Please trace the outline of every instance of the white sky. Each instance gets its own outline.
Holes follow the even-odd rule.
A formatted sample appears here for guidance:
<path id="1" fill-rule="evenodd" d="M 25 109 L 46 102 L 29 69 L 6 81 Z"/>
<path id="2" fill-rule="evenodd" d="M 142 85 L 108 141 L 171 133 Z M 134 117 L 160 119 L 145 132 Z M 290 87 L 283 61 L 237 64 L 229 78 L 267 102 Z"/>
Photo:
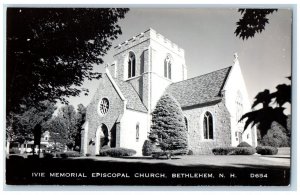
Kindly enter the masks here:
<path id="1" fill-rule="evenodd" d="M 188 78 L 194 77 L 203 74 L 232 65 L 234 52 L 238 53 L 241 68 L 248 90 L 251 103 L 258 92 L 268 89 L 272 92 L 278 84 L 289 83 L 289 79 L 284 78 L 291 75 L 291 30 L 292 14 L 291 10 L 285 9 L 281 9 L 269 16 L 269 23 L 261 34 L 256 34 L 254 38 L 243 40 L 235 36 L 234 32 L 236 27 L 236 23 L 241 16 L 236 8 L 231 8 L 227 6 L 226 8 L 187 8 L 179 7 L 170 9 L 164 8 L 132 8 L 119 23 L 122 29 L 123 33 L 117 40 L 113 42 L 114 46 L 146 30 L 151 27 L 152 28 L 185 50 L 185 55 L 188 72 Z M 69 102 L 76 107 L 80 103 L 87 106 L 91 99 L 98 85 L 98 80 L 91 82 L 85 82 L 84 86 L 90 90 L 89 96 L 71 97 Z M 112 63 L 113 46 L 104 59 L 106 63 Z M 101 71 L 104 65 L 100 65 L 95 68 Z"/>

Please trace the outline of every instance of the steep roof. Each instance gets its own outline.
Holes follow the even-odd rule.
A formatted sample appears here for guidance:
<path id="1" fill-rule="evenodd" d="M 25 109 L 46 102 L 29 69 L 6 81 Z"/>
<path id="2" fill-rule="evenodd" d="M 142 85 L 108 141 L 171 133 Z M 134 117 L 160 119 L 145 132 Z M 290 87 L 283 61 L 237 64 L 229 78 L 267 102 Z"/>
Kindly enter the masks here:
<path id="1" fill-rule="evenodd" d="M 131 84 L 129 83 L 116 78 L 114 78 L 114 80 L 120 89 L 122 93 L 125 97 L 127 101 L 127 106 L 125 106 L 129 109 L 132 109 L 137 111 L 146 112 L 147 112 L 147 110 L 145 106 L 142 102 L 139 96 Z"/>
<path id="2" fill-rule="evenodd" d="M 165 91 L 170 94 L 180 103 L 181 107 L 186 107 L 191 106 L 208 103 L 216 101 L 221 100 L 221 91 L 227 79 L 229 73 L 231 69 L 231 66 L 226 68 L 219 70 L 206 74 L 189 79 L 171 84 Z"/>

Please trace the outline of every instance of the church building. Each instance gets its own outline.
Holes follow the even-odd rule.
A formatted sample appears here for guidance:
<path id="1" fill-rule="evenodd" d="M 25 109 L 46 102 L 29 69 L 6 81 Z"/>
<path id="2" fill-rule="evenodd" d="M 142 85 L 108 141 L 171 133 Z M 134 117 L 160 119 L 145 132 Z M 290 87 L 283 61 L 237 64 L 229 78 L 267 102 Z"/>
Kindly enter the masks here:
<path id="1" fill-rule="evenodd" d="M 151 115 L 160 97 L 165 93 L 172 95 L 179 103 L 183 111 L 188 132 L 188 147 L 195 154 L 211 154 L 211 148 L 225 146 L 237 146 L 242 140 L 253 146 L 257 146 L 256 128 L 249 128 L 243 132 L 244 122 L 237 122 L 243 114 L 251 110 L 245 83 L 243 78 L 238 59 L 237 54 L 234 55 L 234 63 L 225 68 L 192 78 L 187 79 L 187 72 L 188 68 L 185 62 L 184 50 L 154 30 L 150 29 L 116 46 L 113 63 L 105 66 L 105 72 L 99 80 L 99 85 L 87 109 L 86 120 L 82 130 L 81 153 L 86 154 L 97 155 L 102 147 L 122 147 L 136 150 L 138 155 L 142 155 L 142 147 L 150 131 L 151 121 Z M 206 64 L 198 64 L 200 68 Z"/>

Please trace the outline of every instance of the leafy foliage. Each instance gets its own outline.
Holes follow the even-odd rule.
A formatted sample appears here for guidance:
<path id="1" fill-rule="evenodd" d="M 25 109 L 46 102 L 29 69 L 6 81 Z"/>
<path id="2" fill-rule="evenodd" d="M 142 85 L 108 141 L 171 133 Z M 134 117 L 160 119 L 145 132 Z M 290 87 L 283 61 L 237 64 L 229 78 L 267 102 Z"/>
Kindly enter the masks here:
<path id="1" fill-rule="evenodd" d="M 273 12 L 278 10 L 276 9 L 239 9 L 238 11 L 243 15 L 241 19 L 236 23 L 237 27 L 235 31 L 236 36 L 238 36 L 244 40 L 245 39 L 252 38 L 257 33 L 261 33 L 265 28 L 265 24 L 269 23 L 269 19 L 267 17 L 268 15 L 273 13 Z"/>
<path id="2" fill-rule="evenodd" d="M 263 155 L 276 155 L 278 153 L 278 149 L 276 147 L 268 146 L 257 146 L 256 149 L 257 153 Z"/>
<path id="3" fill-rule="evenodd" d="M 287 137 L 287 130 L 281 126 L 281 125 L 276 122 L 273 122 L 271 126 L 271 128 L 265 136 L 259 141 L 260 143 L 260 145 L 264 146 L 283 147 L 290 147 L 290 139 L 288 135 Z"/>
<path id="4" fill-rule="evenodd" d="M 103 57 L 110 48 L 112 43 L 121 33 L 121 28 L 117 24 L 118 20 L 124 17 L 128 9 L 109 8 L 94 9 L 76 8 L 7 8 L 7 75 L 7 113 L 14 112 L 20 112 L 24 109 L 34 106 L 37 102 L 48 100 L 52 102 L 59 100 L 66 102 L 66 97 L 79 95 L 83 91 L 87 93 L 88 89 L 79 89 L 85 79 L 92 79 L 101 77 L 101 74 L 93 71 L 93 65 L 103 63 Z"/>
<path id="5" fill-rule="evenodd" d="M 212 151 L 214 155 L 251 155 L 255 154 L 256 151 L 255 148 L 251 147 L 215 147 L 217 148 L 213 148 Z"/>
<path id="6" fill-rule="evenodd" d="M 242 142 L 238 144 L 237 147 L 253 147 L 251 145 L 246 142 Z"/>
<path id="7" fill-rule="evenodd" d="M 66 145 L 70 148 L 75 148 L 76 146 L 80 146 L 81 131 L 81 127 L 84 122 L 85 122 L 85 118 L 86 108 L 81 104 L 78 105 L 77 113 L 75 109 L 72 105 L 66 105 L 60 108 L 56 117 L 55 115 L 47 124 L 47 129 L 50 133 L 50 140 L 57 143 L 62 143 L 60 144 Z"/>
<path id="8" fill-rule="evenodd" d="M 142 148 L 142 155 L 145 156 L 150 156 L 154 150 L 154 143 L 149 140 L 145 140 L 145 141 Z"/>
<path id="9" fill-rule="evenodd" d="M 287 117 L 284 113 L 285 108 L 282 106 L 286 103 L 291 103 L 291 85 L 282 84 L 276 87 L 277 91 L 271 94 L 269 90 L 265 90 L 262 92 L 258 93 L 252 106 L 252 108 L 256 107 L 257 105 L 262 104 L 262 108 L 258 109 L 259 110 L 254 110 L 243 115 L 239 121 L 247 119 L 245 123 L 244 130 L 250 125 L 253 126 L 257 124 L 262 137 L 264 137 L 267 133 L 271 127 L 274 120 L 287 130 L 288 125 L 287 122 Z M 277 107 L 272 107 L 271 104 L 277 104 Z M 292 77 L 287 77 L 290 79 Z"/>
<path id="10" fill-rule="evenodd" d="M 100 152 L 99 156 L 104 156 L 119 157 L 128 156 L 132 156 L 136 154 L 136 151 L 132 149 L 122 148 L 108 148 L 110 149 L 100 150 Z"/>
<path id="11" fill-rule="evenodd" d="M 31 107 L 26 111 L 20 114 L 17 114 L 12 112 L 7 115 L 7 121 L 6 119 L 7 125 L 7 139 L 11 141 L 17 141 L 21 143 L 22 143 L 26 140 L 33 140 L 34 136 L 34 132 L 33 131 L 36 127 L 37 125 L 41 125 L 41 131 L 45 131 L 45 128 L 43 128 L 48 120 L 51 118 L 56 108 L 54 104 L 48 101 L 42 101 L 44 102 L 39 102 L 33 107 Z"/>
<path id="12" fill-rule="evenodd" d="M 159 139 L 161 148 L 164 150 L 178 150 L 183 149 L 187 150 L 187 131 L 186 126 L 184 121 L 184 117 L 180 106 L 178 102 L 169 94 L 164 94 L 159 100 L 152 114 L 152 123 L 149 137 L 156 137 Z"/>

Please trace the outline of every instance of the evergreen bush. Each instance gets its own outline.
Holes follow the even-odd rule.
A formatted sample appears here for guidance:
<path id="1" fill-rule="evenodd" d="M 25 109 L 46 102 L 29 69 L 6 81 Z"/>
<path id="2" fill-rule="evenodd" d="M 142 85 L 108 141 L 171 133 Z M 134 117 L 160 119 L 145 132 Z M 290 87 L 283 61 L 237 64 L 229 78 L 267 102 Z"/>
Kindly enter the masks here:
<path id="1" fill-rule="evenodd" d="M 144 156 L 150 156 L 154 150 L 154 143 L 153 143 L 149 140 L 145 140 L 144 145 L 143 143 L 142 154 Z"/>
<path id="2" fill-rule="evenodd" d="M 244 141 L 240 143 L 236 146 L 239 147 L 253 147 L 251 145 Z"/>
<path id="3" fill-rule="evenodd" d="M 276 147 L 268 146 L 258 146 L 256 147 L 256 151 L 258 154 L 265 155 L 276 155 L 278 153 L 278 149 Z"/>
<path id="4" fill-rule="evenodd" d="M 119 157 L 128 156 L 132 156 L 136 154 L 136 151 L 132 149 L 122 148 L 110 148 L 108 149 L 100 150 L 99 156 L 104 156 Z"/>
<path id="5" fill-rule="evenodd" d="M 252 155 L 256 153 L 256 152 L 255 148 L 251 147 L 215 147 L 217 148 L 213 148 L 212 151 L 214 155 Z"/>
<path id="6" fill-rule="evenodd" d="M 187 131 L 186 126 L 184 121 L 184 117 L 180 106 L 178 102 L 169 94 L 164 94 L 159 100 L 152 114 L 152 123 L 149 137 L 157 137 L 162 150 L 186 150 L 187 153 Z"/>

